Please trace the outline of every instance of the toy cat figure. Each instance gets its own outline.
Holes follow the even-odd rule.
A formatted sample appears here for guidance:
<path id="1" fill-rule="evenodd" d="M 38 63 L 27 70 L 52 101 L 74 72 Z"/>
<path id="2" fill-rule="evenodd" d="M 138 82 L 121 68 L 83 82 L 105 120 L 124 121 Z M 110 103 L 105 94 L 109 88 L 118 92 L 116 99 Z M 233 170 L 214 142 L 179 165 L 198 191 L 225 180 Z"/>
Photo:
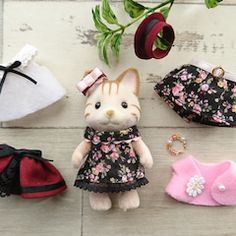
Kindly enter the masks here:
<path id="1" fill-rule="evenodd" d="M 109 193 L 119 193 L 118 197 L 119 207 L 125 211 L 129 209 L 137 208 L 140 203 L 139 195 L 135 189 L 149 183 L 145 176 L 145 172 L 144 168 L 151 168 L 153 164 L 153 160 L 150 152 L 148 148 L 142 140 L 136 125 L 140 118 L 140 105 L 138 100 L 140 81 L 137 70 L 132 68 L 126 70 L 114 81 L 109 81 L 103 73 L 97 68 L 88 74 L 78 85 L 79 90 L 83 92 L 87 97 L 84 116 L 88 125 L 85 131 L 84 139 L 78 146 L 74 152 L 72 158 L 72 162 L 74 167 L 79 169 L 77 177 L 75 181 L 75 186 L 84 190 L 90 191 L 90 204 L 93 209 L 98 210 L 107 210 L 111 208 L 112 204 Z"/>

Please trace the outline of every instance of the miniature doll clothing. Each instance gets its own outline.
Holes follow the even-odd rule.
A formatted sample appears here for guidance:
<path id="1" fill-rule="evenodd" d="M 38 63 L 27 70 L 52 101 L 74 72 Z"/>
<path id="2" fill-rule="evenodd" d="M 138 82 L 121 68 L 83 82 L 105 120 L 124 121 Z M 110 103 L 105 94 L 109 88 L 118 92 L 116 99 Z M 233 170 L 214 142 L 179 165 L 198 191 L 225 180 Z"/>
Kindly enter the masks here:
<path id="1" fill-rule="evenodd" d="M 0 65 L 0 121 L 8 121 L 18 119 L 35 112 L 48 106 L 54 103 L 60 99 L 65 95 L 65 90 L 54 77 L 47 67 L 39 65 L 33 62 L 33 59 L 37 53 L 37 49 L 32 46 L 27 44 L 21 50 L 7 65 Z"/>
<path id="2" fill-rule="evenodd" d="M 67 188 L 64 180 L 62 176 L 58 170 L 48 161 L 52 161 L 42 157 L 42 152 L 39 150 L 21 149 L 17 149 L 6 144 L 0 144 L 0 197 L 8 196 L 12 194 L 19 195 L 23 198 L 29 199 L 36 198 L 48 197 L 53 196 L 63 191 Z"/>
<path id="3" fill-rule="evenodd" d="M 145 176 L 145 172 L 144 168 L 140 163 L 139 156 L 134 151 L 132 147 L 132 141 L 134 141 L 141 138 L 136 126 L 134 126 L 125 130 L 108 132 L 109 131 L 101 132 L 97 131 L 89 127 L 86 128 L 84 136 L 87 141 L 91 142 L 92 146 L 87 158 L 78 173 L 74 186 L 86 190 L 96 192 L 122 192 L 137 188 L 148 183 L 148 181 Z"/>
<path id="4" fill-rule="evenodd" d="M 219 78 L 213 74 L 215 69 L 219 68 L 207 62 L 195 60 L 188 64 L 174 70 L 167 74 L 164 79 L 155 86 L 155 90 L 162 99 L 175 111 L 183 118 L 188 121 L 192 121 L 207 125 L 223 127 L 236 127 L 236 75 L 226 72 L 221 67 L 220 69 L 223 71 L 222 78 Z"/>
<path id="5" fill-rule="evenodd" d="M 232 161 L 228 160 L 217 163 L 204 163 L 197 160 L 192 156 L 187 156 L 187 157 L 174 163 L 172 166 L 172 177 L 165 190 L 168 195 L 177 200 L 183 202 L 190 204 L 208 206 L 236 205 L 236 163 Z"/>

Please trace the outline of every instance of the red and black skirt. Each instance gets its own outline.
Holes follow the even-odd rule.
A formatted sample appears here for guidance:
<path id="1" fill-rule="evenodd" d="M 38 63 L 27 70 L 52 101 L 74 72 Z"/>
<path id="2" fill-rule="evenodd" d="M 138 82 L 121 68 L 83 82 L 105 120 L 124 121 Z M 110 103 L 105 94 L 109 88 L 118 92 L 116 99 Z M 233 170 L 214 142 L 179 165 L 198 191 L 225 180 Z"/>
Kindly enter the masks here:
<path id="1" fill-rule="evenodd" d="M 49 161 L 51 160 L 43 159 L 41 150 L 17 149 L 13 147 L 1 143 L 0 148 L 0 197 L 4 197 L 13 194 L 20 195 L 21 197 L 30 199 L 33 198 L 39 198 L 52 196 L 57 194 L 66 189 L 66 184 L 62 176 L 58 170 Z"/>

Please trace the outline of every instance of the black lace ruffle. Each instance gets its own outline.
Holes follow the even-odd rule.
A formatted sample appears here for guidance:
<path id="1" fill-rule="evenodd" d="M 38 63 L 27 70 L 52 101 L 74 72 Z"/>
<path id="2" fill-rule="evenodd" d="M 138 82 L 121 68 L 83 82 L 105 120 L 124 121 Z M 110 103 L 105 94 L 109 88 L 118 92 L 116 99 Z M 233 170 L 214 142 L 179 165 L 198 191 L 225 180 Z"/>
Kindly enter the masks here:
<path id="1" fill-rule="evenodd" d="M 79 180 L 76 180 L 74 186 L 84 190 L 87 190 L 91 192 L 103 193 L 104 192 L 111 193 L 115 193 L 129 191 L 145 185 L 149 183 L 149 181 L 144 177 L 145 178 L 138 179 L 135 181 L 130 182 L 126 183 L 92 183 Z"/>

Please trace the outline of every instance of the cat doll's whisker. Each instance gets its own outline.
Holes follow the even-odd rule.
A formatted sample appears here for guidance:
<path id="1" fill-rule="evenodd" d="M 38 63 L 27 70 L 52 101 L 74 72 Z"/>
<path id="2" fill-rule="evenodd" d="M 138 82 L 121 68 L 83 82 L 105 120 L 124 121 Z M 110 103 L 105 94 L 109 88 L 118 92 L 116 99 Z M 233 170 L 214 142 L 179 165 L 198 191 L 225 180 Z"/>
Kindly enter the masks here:
<path id="1" fill-rule="evenodd" d="M 138 110 L 141 114 L 141 110 L 140 107 L 134 104 L 132 104 L 130 105 L 138 109 Z"/>
<path id="2" fill-rule="evenodd" d="M 132 115 L 136 118 L 137 122 L 138 120 L 139 119 L 137 114 L 133 113 L 130 114 Z"/>
<path id="3" fill-rule="evenodd" d="M 85 105 L 85 110 L 88 106 L 92 105 L 92 103 L 88 103 Z"/>

